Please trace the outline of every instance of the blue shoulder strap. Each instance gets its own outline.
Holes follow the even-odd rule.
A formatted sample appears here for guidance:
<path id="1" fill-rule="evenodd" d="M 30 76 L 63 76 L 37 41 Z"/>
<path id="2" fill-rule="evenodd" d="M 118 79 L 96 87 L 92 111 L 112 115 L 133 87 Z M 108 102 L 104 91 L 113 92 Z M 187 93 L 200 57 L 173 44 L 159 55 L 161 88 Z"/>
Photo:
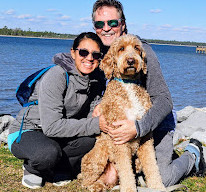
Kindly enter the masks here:
<path id="1" fill-rule="evenodd" d="M 22 130 L 23 130 L 24 117 L 26 113 L 26 110 L 27 112 L 29 106 L 32 105 L 38 105 L 38 100 L 36 100 L 31 102 L 30 102 L 26 104 L 24 104 L 24 107 L 27 107 L 23 115 L 21 124 L 18 137 L 16 141 L 16 143 L 19 143 L 21 139 Z M 51 67 L 45 68 L 45 70 L 42 70 L 43 71 L 41 75 L 40 75 L 39 74 L 37 79 L 36 77 L 36 80 L 32 82 L 30 82 L 31 85 L 29 86 L 33 86 L 32 85 L 40 76 L 45 73 L 45 71 L 46 70 L 46 71 L 50 68 L 54 66 L 49 66 Z M 69 84 L 69 76 L 67 72 L 66 71 L 66 76 L 67 88 Z"/>
<path id="2" fill-rule="evenodd" d="M 69 84 L 69 76 L 67 71 L 66 74 L 66 76 L 67 88 Z"/>
<path id="3" fill-rule="evenodd" d="M 45 69 L 42 73 L 41 71 L 41 75 L 37 75 L 36 77 L 38 78 L 35 78 L 35 81 L 29 83 L 28 86 L 31 87 L 33 83 L 35 83 L 36 80 L 50 68 L 53 66 L 49 66 L 51 67 L 45 68 Z M 32 101 L 24 104 L 23 107 L 27 107 L 31 105 L 38 105 L 38 100 L 34 100 L 36 101 Z M 67 86 L 68 88 L 69 80 L 69 76 L 67 72 L 66 73 L 66 78 Z"/>
<path id="4" fill-rule="evenodd" d="M 51 68 L 55 66 L 56 65 L 52 65 L 44 69 L 28 84 L 28 87 L 31 87 L 33 84 L 34 83 L 47 71 Z"/>

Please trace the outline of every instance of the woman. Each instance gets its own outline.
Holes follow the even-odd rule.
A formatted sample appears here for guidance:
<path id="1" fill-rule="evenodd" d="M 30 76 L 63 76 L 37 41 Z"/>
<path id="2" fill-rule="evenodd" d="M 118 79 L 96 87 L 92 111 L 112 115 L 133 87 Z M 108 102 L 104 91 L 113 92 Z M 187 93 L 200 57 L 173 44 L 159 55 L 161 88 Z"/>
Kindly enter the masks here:
<path id="1" fill-rule="evenodd" d="M 53 59 L 57 65 L 51 68 L 37 83 L 30 99 L 31 101 L 38 99 L 39 105 L 30 106 L 26 113 L 24 108 L 20 111 L 14 122 L 10 127 L 10 133 L 8 138 L 8 142 L 11 147 L 11 152 L 18 158 L 24 160 L 24 175 L 22 179 L 22 184 L 30 188 L 34 189 L 42 187 L 44 180 L 49 181 L 56 185 L 61 186 L 73 179 L 80 171 L 81 158 L 94 146 L 95 140 L 95 135 L 100 133 L 101 117 L 92 117 L 92 111 L 97 104 L 100 97 L 105 88 L 105 81 L 98 68 L 99 62 L 102 56 L 103 49 L 103 45 L 99 37 L 91 32 L 80 34 L 74 41 L 71 51 L 71 55 L 65 54 L 58 55 Z M 20 143 L 15 142 L 11 143 L 10 138 L 19 133 L 19 129 L 22 119 L 24 113 L 24 122 Z M 67 86 L 67 73 L 69 77 L 69 81 Z"/>

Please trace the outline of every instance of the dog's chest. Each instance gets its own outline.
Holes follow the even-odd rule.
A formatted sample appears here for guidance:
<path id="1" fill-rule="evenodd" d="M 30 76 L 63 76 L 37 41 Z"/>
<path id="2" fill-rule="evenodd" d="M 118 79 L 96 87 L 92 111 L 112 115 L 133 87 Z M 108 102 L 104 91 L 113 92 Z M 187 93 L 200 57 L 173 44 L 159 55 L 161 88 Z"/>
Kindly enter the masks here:
<path id="1" fill-rule="evenodd" d="M 136 120 L 140 119 L 144 115 L 146 111 L 143 105 L 143 104 L 140 92 L 142 91 L 138 85 L 131 83 L 126 83 L 115 81 L 111 81 L 108 85 L 101 104 L 102 108 L 103 115 L 106 117 L 107 122 L 111 123 L 117 120 L 129 119 L 130 120 Z"/>
<path id="2" fill-rule="evenodd" d="M 134 120 L 141 119 L 143 115 L 144 115 L 146 111 L 141 100 L 140 95 L 139 93 L 140 89 L 138 89 L 138 85 L 130 83 L 122 83 L 122 85 L 126 91 L 129 102 L 131 103 L 131 107 L 129 108 L 126 107 L 125 109 L 125 113 L 127 117 L 127 119 L 132 120 Z"/>

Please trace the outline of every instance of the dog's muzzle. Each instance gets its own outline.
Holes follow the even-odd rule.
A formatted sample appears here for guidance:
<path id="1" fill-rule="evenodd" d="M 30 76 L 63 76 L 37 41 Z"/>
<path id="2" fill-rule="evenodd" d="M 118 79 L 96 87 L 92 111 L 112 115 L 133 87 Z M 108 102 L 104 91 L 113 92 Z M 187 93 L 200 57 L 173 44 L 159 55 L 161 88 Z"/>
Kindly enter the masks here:
<path id="1" fill-rule="evenodd" d="M 136 61 L 134 58 L 128 58 L 126 61 L 127 65 L 125 69 L 126 73 L 135 73 L 136 71 L 135 65 Z"/>
<path id="2" fill-rule="evenodd" d="M 127 63 L 129 66 L 133 66 L 135 63 L 135 59 L 133 58 L 129 58 L 128 60 L 127 58 Z"/>

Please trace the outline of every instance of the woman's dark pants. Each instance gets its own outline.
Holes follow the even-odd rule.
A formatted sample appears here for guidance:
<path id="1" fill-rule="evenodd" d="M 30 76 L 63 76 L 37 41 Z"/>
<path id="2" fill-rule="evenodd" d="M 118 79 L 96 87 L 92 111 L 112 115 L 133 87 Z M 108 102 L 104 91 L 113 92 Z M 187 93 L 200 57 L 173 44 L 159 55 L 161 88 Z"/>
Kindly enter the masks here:
<path id="1" fill-rule="evenodd" d="M 84 155 L 92 149 L 96 141 L 95 137 L 85 137 L 63 138 L 53 138 L 45 136 L 41 131 L 29 131 L 23 133 L 19 144 L 15 142 L 12 145 L 11 152 L 18 158 L 24 160 L 24 166 L 26 170 L 33 174 L 43 177 L 47 180 L 51 180 L 56 174 L 67 174 L 70 179 L 76 178 L 77 174 L 80 172 L 81 166 L 81 160 Z"/>

